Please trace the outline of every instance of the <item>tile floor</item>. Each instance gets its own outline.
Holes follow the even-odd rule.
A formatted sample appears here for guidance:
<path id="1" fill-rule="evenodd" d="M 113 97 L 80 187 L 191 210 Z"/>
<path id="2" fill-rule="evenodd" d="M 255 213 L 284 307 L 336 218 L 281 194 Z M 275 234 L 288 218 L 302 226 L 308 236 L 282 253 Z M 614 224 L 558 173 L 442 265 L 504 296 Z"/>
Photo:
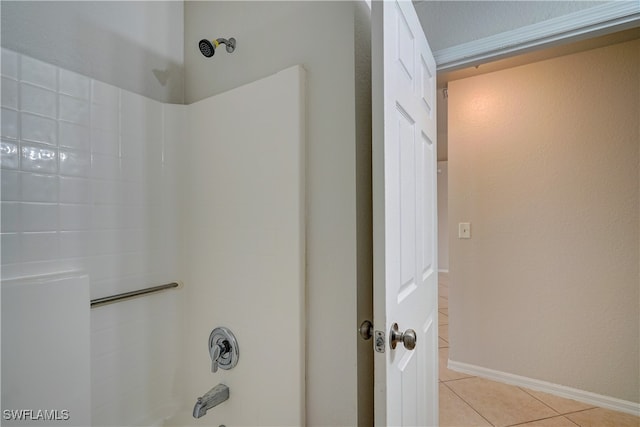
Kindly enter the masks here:
<path id="1" fill-rule="evenodd" d="M 515 426 L 562 427 L 640 427 L 640 418 L 634 416 L 597 407 L 548 394 L 472 376 L 447 369 L 449 345 L 448 326 L 448 276 L 441 273 L 439 283 L 439 370 L 440 427 L 494 426 L 498 427 Z"/>

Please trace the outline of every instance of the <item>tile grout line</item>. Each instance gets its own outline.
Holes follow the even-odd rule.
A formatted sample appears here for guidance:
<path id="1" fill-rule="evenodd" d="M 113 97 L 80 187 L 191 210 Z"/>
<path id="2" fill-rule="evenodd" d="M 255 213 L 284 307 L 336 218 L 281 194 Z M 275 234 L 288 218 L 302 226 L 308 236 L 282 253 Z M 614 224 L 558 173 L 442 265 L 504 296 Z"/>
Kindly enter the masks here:
<path id="1" fill-rule="evenodd" d="M 457 393 L 452 388 L 448 386 L 446 382 L 443 382 L 444 386 L 446 386 L 453 393 L 465 403 L 475 412 L 483 419 L 488 422 L 491 426 L 496 427 L 496 425 L 494 424 L 486 418 L 474 407 Z M 467 379 L 469 378 L 464 378 Z"/>
<path id="2" fill-rule="evenodd" d="M 549 417 L 547 417 L 523 422 L 515 424 L 511 424 L 505 427 L 515 427 L 534 422 L 542 421 L 561 417 L 566 419 L 573 424 L 574 424 L 579 427 L 581 427 L 580 426 L 576 424 L 571 420 L 565 417 L 561 414 L 560 414 Z"/>
<path id="3" fill-rule="evenodd" d="M 593 409 L 597 407 L 592 407 L 575 411 L 571 411 L 569 412 L 563 413 L 550 406 L 550 405 L 533 395 L 533 394 L 529 393 L 527 389 L 518 386 L 519 390 L 520 389 L 532 397 L 548 407 L 558 413 L 559 415 L 564 417 L 574 424 L 579 425 L 565 416 L 566 415 L 574 414 L 576 413 L 588 411 Z"/>

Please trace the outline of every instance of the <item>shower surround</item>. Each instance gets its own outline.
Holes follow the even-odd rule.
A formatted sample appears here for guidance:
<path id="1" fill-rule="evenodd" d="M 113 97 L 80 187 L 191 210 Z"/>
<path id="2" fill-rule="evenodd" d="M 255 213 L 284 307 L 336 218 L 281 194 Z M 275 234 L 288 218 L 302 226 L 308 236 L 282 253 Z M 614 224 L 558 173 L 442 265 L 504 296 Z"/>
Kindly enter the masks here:
<path id="1" fill-rule="evenodd" d="M 2 214 L 1 256 L 3 281 L 34 276 L 49 277 L 67 272 L 81 272 L 90 278 L 90 298 L 96 298 L 178 280 L 178 238 L 176 172 L 177 146 L 184 140 L 185 107 L 162 103 L 2 48 L 1 206 Z M 90 401 L 92 424 L 97 425 L 148 424 L 167 415 L 175 400 L 181 324 L 181 292 L 167 292 L 91 310 L 91 392 Z M 21 325 L 12 323 L 3 309 L 2 337 L 21 333 Z M 43 319 L 62 309 L 41 302 L 39 310 Z M 57 344 L 83 347 L 82 339 L 64 343 L 62 333 Z M 11 387 L 3 382 L 3 410 L 5 397 L 11 393 Z M 68 425 L 82 421 L 71 415 Z M 79 299 L 69 298 L 62 304 L 74 304 Z M 11 348 L 3 347 L 3 362 Z M 3 294 L 3 305 L 11 303 Z"/>
<path id="2" fill-rule="evenodd" d="M 73 401 L 74 412 L 61 425 L 132 425 L 188 425 L 197 422 L 190 416 L 195 399 L 220 381 L 229 386 L 230 400 L 210 411 L 199 423 L 268 424 L 303 424 L 305 417 L 305 71 L 298 66 L 188 106 L 165 104 L 5 49 L 2 53 L 2 235 L 2 334 L 14 346 L 3 346 L 3 379 L 11 372 L 30 372 L 25 362 L 43 336 L 37 335 L 41 325 L 52 338 L 49 352 L 58 356 L 42 361 L 40 373 L 58 371 L 58 375 L 43 375 L 25 383 L 3 383 L 3 409 L 66 409 L 43 407 Z M 234 371 L 212 373 L 206 341 L 215 326 L 229 326 L 237 334 L 242 356 Z M 185 284 L 181 288 L 90 309 L 88 300 L 175 281 Z M 59 386 L 61 376 L 86 377 L 67 389 Z M 41 391 L 36 399 L 27 397 L 34 387 Z M 63 326 L 91 323 L 86 329 Z M 287 337 L 279 342 L 270 330 Z M 277 381 L 279 394 L 270 393 Z"/>

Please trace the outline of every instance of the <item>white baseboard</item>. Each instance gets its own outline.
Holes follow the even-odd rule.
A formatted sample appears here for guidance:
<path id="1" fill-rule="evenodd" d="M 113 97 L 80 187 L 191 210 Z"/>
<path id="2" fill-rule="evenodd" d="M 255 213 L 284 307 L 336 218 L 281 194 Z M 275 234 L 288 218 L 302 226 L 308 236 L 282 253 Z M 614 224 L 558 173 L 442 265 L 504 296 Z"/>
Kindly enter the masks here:
<path id="1" fill-rule="evenodd" d="M 452 370 L 500 382 L 523 387 L 547 393 L 604 408 L 626 413 L 640 417 L 640 403 L 631 402 L 616 398 L 543 381 L 526 377 L 490 369 L 465 363 L 453 361 L 448 359 L 448 368 Z"/>

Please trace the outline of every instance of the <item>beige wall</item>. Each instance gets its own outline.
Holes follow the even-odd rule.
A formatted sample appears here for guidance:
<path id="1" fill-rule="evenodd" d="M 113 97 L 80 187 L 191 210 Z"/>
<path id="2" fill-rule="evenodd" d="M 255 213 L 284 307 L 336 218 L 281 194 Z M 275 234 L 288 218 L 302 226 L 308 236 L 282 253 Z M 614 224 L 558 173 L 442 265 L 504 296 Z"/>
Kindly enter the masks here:
<path id="1" fill-rule="evenodd" d="M 639 341 L 640 329 L 639 224 L 640 44 L 638 40 L 449 83 L 449 98 L 450 356 L 451 360 L 546 381 L 633 402 L 640 402 Z M 472 222 L 472 240 L 457 240 L 456 226 L 460 221 Z"/>
<path id="2" fill-rule="evenodd" d="M 307 408 L 307 425 L 356 425 L 358 421 L 357 358 L 357 282 L 367 282 L 367 261 L 357 263 L 357 258 L 370 256 L 370 245 L 358 245 L 357 238 L 365 234 L 370 215 L 360 215 L 368 201 L 356 198 L 356 188 L 370 192 L 370 174 L 366 167 L 367 146 L 366 115 L 356 114 L 357 104 L 370 112 L 370 101 L 356 104 L 356 91 L 363 91 L 362 80 L 355 84 L 356 52 L 356 18 L 363 10 L 354 2 L 208 2 L 186 1 L 185 6 L 185 99 L 190 103 L 272 74 L 291 65 L 302 64 L 307 72 L 307 159 L 306 172 L 307 336 Z M 231 55 L 222 50 L 211 59 L 206 59 L 198 52 L 197 41 L 204 37 L 236 37 L 237 49 Z M 359 28 L 366 27 L 366 18 L 360 18 Z M 358 46 L 367 45 L 367 40 L 357 39 Z M 363 30 L 358 36 L 370 34 Z M 357 128 L 356 122 L 366 122 Z"/>

